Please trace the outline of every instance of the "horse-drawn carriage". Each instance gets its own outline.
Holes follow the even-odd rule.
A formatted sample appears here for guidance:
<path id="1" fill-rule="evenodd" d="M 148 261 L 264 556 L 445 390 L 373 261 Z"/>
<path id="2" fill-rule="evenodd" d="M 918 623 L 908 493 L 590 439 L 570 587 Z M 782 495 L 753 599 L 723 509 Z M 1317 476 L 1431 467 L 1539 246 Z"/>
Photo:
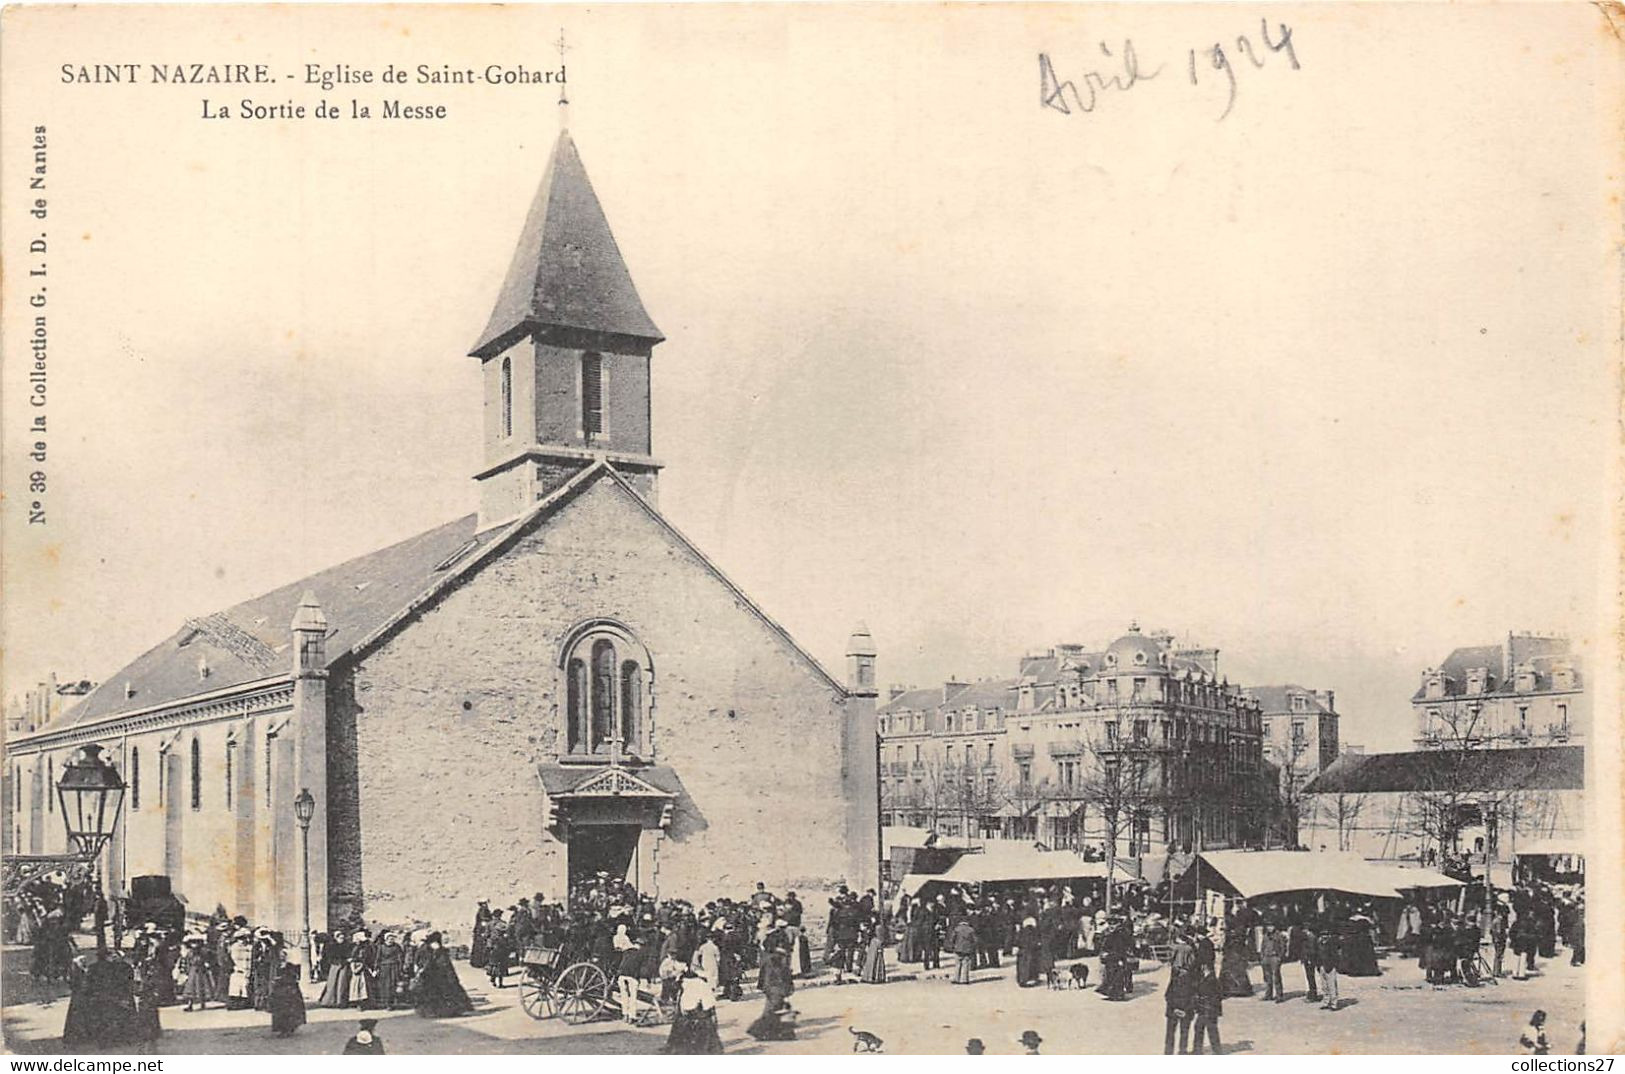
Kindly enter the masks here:
<path id="1" fill-rule="evenodd" d="M 597 964 L 590 961 L 575 962 L 560 969 L 564 954 L 561 949 L 533 946 L 523 952 L 520 959 L 522 974 L 519 984 L 519 998 L 522 1009 L 533 1019 L 560 1017 L 573 1026 L 603 1018 L 620 1016 L 623 1012 L 615 989 L 608 976 Z M 671 1021 L 672 1012 L 657 997 L 641 991 L 637 995 L 635 1017 L 640 1025 L 660 1024 Z"/>

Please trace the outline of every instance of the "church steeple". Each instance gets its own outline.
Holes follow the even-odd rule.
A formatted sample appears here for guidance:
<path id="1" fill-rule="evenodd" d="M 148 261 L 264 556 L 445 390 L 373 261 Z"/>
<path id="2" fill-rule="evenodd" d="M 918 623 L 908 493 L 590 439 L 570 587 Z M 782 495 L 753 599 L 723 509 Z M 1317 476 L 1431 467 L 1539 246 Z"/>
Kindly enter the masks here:
<path id="1" fill-rule="evenodd" d="M 651 457 L 649 363 L 653 346 L 664 339 L 643 306 L 569 131 L 563 129 L 558 137 L 492 314 L 470 354 L 483 363 L 486 456 L 481 473 L 480 528 L 510 520 L 596 458 L 606 458 L 652 500 L 658 465 Z"/>

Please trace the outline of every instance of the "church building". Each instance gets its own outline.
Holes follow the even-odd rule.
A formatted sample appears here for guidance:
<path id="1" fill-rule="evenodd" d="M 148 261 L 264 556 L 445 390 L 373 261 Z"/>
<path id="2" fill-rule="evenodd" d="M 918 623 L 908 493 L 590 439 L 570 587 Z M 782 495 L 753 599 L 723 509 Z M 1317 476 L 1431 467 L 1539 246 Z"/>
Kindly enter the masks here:
<path id="1" fill-rule="evenodd" d="M 480 897 L 502 904 L 537 891 L 562 899 L 572 879 L 608 871 L 661 898 L 743 897 L 759 882 L 800 893 L 812 911 L 835 886 L 877 887 L 879 850 L 874 648 L 862 627 L 850 638 L 844 683 L 831 675 L 659 512 L 649 367 L 662 337 L 640 299 L 569 132 L 560 133 L 490 319 L 469 353 L 482 366 L 484 459 L 476 477 L 478 512 L 184 625 L 50 723 L 7 744 L 7 796 L 19 852 L 57 852 L 65 842 L 53 786 L 76 747 L 100 743 L 129 786 L 121 822 L 103 865 L 112 892 L 126 893 L 131 877 L 166 874 L 193 913 L 225 909 L 298 936 L 307 882 L 314 930 L 353 912 L 376 924 L 463 925 Z M 293 804 L 307 790 L 317 804 L 306 834 Z"/>

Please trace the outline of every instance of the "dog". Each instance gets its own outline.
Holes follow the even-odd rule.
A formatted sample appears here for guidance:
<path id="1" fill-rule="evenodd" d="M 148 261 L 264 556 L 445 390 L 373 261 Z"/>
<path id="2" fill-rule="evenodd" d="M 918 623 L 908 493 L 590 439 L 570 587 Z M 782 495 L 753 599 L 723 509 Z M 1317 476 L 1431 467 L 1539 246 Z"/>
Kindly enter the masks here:
<path id="1" fill-rule="evenodd" d="M 1077 989 L 1087 989 L 1091 967 L 1086 963 L 1080 962 L 1070 966 L 1070 987 Z"/>
<path id="2" fill-rule="evenodd" d="M 853 1053 L 881 1053 L 883 1049 L 883 1040 L 875 1034 L 848 1026 L 849 1032 L 854 1036 Z"/>
<path id="3" fill-rule="evenodd" d="M 1062 990 L 1066 988 L 1067 984 L 1065 979 L 1058 968 L 1052 968 L 1045 973 L 1047 987 L 1051 990 Z"/>

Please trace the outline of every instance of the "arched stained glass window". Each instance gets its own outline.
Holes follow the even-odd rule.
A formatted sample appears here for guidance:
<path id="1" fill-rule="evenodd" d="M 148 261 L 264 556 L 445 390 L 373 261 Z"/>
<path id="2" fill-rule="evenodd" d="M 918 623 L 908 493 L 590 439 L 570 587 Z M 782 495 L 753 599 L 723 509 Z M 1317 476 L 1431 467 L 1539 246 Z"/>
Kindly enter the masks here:
<path id="1" fill-rule="evenodd" d="M 592 714 L 590 748 L 595 753 L 607 751 L 616 732 L 616 683 L 617 661 L 613 644 L 606 639 L 600 639 L 592 646 Z"/>
<path id="2" fill-rule="evenodd" d="M 138 747 L 131 749 L 130 768 L 131 772 L 130 785 L 130 798 L 132 811 L 138 811 L 141 807 L 141 781 L 140 752 Z"/>
<path id="3" fill-rule="evenodd" d="M 568 661 L 567 676 L 567 752 L 572 753 L 584 752 L 587 748 L 586 743 L 590 740 L 587 711 L 588 683 L 585 662 L 577 658 Z"/>
<path id="4" fill-rule="evenodd" d="M 194 737 L 191 741 L 190 762 L 191 786 L 191 809 L 196 810 L 201 809 L 202 799 L 202 763 L 201 746 L 198 738 Z"/>
<path id="5" fill-rule="evenodd" d="M 627 660 L 622 663 L 620 688 L 621 692 L 620 716 L 621 720 L 620 736 L 623 751 L 636 753 L 643 737 L 641 728 L 642 694 L 641 668 L 635 661 Z"/>

